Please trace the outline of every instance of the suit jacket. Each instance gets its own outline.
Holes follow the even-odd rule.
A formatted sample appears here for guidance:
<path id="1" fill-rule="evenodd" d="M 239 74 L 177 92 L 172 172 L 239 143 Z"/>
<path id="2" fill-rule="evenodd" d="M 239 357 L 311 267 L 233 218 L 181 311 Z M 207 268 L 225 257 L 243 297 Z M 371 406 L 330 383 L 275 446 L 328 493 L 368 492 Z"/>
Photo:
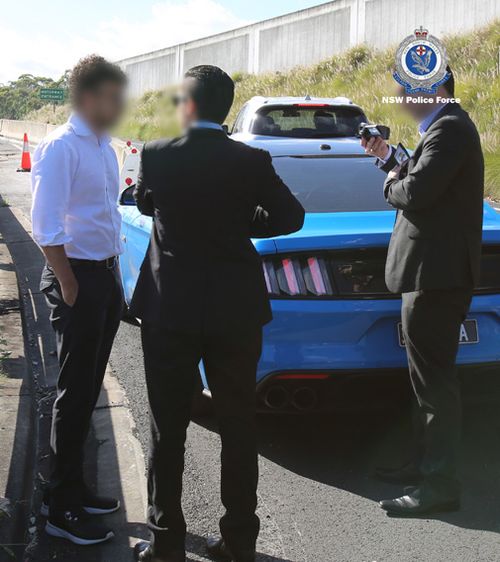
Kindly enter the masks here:
<path id="1" fill-rule="evenodd" d="M 386 284 L 392 292 L 399 293 L 426 290 L 461 288 L 471 288 L 478 282 L 481 256 L 484 183 L 484 161 L 478 133 L 474 124 L 467 113 L 457 104 L 450 103 L 442 109 L 421 139 L 409 161 L 403 168 L 400 179 L 387 179 L 384 186 L 386 199 L 398 211 L 390 243 L 386 265 Z M 391 159 L 381 168 L 388 172 L 397 165 L 392 152 Z"/>
<path id="2" fill-rule="evenodd" d="M 142 153 L 140 174 L 135 193 L 138 207 L 142 213 L 154 217 L 150 243 L 131 304 L 131 312 L 144 321 L 158 324 L 169 329 L 190 332 L 204 331 L 209 333 L 243 331 L 259 327 L 272 319 L 271 311 L 260 257 L 251 241 L 250 237 L 270 237 L 294 232 L 302 227 L 305 211 L 276 173 L 268 153 L 232 140 L 222 131 L 210 129 L 193 129 L 184 136 L 171 141 L 161 140 L 146 144 Z"/>

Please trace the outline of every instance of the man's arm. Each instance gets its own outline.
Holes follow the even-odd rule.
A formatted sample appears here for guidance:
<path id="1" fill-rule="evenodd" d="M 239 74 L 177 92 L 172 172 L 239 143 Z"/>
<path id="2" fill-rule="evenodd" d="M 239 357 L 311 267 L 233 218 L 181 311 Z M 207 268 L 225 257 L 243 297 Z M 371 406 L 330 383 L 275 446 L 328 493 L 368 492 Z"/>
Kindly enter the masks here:
<path id="1" fill-rule="evenodd" d="M 397 174 L 390 174 L 385 183 L 384 188 L 385 197 L 393 207 L 403 210 L 419 210 L 429 207 L 444 193 L 448 190 L 453 179 L 462 165 L 467 145 L 466 132 L 463 132 L 456 122 L 444 119 L 443 122 L 436 126 L 425 139 L 420 157 L 412 170 L 402 179 L 398 179 Z"/>
<path id="2" fill-rule="evenodd" d="M 148 185 L 146 177 L 147 146 L 148 145 L 144 145 L 141 155 L 140 166 L 137 183 L 134 192 L 134 196 L 138 209 L 143 215 L 152 216 L 154 215 L 154 206 L 152 197 L 152 193 Z"/>
<path id="3" fill-rule="evenodd" d="M 256 210 L 251 228 L 251 237 L 262 238 L 288 234 L 300 230 L 303 225 L 305 212 L 302 206 L 277 174 L 272 164 L 272 159 L 268 152 L 260 150 L 254 152 L 255 161 L 253 163 L 259 196 L 259 205 Z"/>
<path id="4" fill-rule="evenodd" d="M 64 300 L 69 306 L 73 306 L 76 300 L 78 292 L 78 283 L 69 262 L 65 251 L 64 244 L 71 242 L 71 237 L 65 233 L 65 218 L 70 197 L 73 172 L 75 165 L 74 156 L 64 142 L 59 140 L 40 145 L 35 154 L 32 175 L 32 190 L 33 194 L 32 211 L 33 237 L 41 248 L 48 262 L 51 266 L 61 286 L 62 295 Z"/>

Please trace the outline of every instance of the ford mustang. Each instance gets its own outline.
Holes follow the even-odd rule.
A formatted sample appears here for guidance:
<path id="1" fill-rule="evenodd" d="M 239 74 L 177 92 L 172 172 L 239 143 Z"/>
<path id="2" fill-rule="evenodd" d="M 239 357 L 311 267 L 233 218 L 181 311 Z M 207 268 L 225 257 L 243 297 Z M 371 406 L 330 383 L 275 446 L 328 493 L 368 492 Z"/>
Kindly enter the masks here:
<path id="1" fill-rule="evenodd" d="M 269 151 L 277 171 L 306 209 L 306 220 L 302 230 L 292 235 L 253 241 L 261 256 L 274 319 L 264 330 L 263 352 L 258 368 L 256 384 L 260 410 L 275 412 L 307 412 L 337 409 L 345 405 L 347 395 L 361 408 L 374 401 L 373 390 L 384 380 L 405 382 L 406 358 L 400 323 L 400 297 L 389 293 L 384 281 L 384 267 L 388 244 L 396 213 L 385 201 L 382 188 L 385 175 L 364 152 L 356 135 L 360 122 L 367 121 L 361 109 L 345 99 L 321 100 L 306 98 L 257 98 L 244 107 L 233 131 L 235 138 Z M 500 366 L 500 215 L 485 202 L 482 268 L 481 281 L 475 292 L 469 316 L 462 326 L 458 362 L 460 366 Z M 134 154 L 126 161 L 122 179 L 124 188 L 120 202 L 126 251 L 121 257 L 121 269 L 126 300 L 130 301 L 150 236 L 151 219 L 139 213 L 131 195 L 136 176 L 138 155 Z M 199 368 L 206 388 L 202 364 Z"/>

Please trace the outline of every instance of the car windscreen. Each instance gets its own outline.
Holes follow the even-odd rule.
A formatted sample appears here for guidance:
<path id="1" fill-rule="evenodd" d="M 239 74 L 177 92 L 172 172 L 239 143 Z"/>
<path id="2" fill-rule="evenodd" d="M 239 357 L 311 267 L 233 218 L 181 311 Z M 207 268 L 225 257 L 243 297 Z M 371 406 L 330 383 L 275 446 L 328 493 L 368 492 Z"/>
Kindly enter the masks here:
<path id="1" fill-rule="evenodd" d="M 375 166 L 373 158 L 360 156 L 351 157 L 276 157 L 272 159 L 276 171 L 305 208 L 306 212 L 313 213 L 368 211 L 390 210 L 391 208 L 385 200 L 383 192 L 383 183 L 387 175 Z"/>
<path id="2" fill-rule="evenodd" d="M 292 106 L 274 106 L 261 108 L 253 120 L 250 132 L 257 135 L 297 138 L 319 138 L 352 137 L 358 134 L 360 124 L 367 121 L 366 117 L 358 108 L 338 106 L 316 106 L 306 105 L 302 106 L 297 104 Z"/>

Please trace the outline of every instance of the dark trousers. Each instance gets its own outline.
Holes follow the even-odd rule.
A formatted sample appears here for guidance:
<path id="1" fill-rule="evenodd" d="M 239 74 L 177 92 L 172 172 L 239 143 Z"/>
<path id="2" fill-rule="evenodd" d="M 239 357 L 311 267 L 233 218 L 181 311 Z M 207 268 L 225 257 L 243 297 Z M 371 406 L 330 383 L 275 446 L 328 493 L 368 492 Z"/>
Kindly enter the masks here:
<path id="1" fill-rule="evenodd" d="M 261 353 L 262 333 L 260 327 L 251 333 L 205 336 L 184 334 L 160 329 L 143 323 L 142 336 L 147 384 L 150 404 L 152 440 L 149 473 L 149 506 L 148 521 L 155 553 L 161 556 L 177 549 L 184 549 L 186 525 L 181 505 L 182 485 L 186 431 L 190 421 L 191 408 L 195 389 L 200 387 L 198 363 L 203 360 L 219 426 L 222 444 L 221 495 L 226 511 L 220 522 L 222 536 L 235 554 L 243 551 L 254 550 L 260 524 L 256 514 L 258 471 L 255 418 L 256 402 L 256 368 Z"/>
<path id="2" fill-rule="evenodd" d="M 457 498 L 461 492 L 456 472 L 458 453 L 461 435 L 461 408 L 460 385 L 457 374 L 456 361 L 461 323 L 464 321 L 470 306 L 472 295 L 472 289 L 453 289 L 455 290 L 421 291 L 402 294 L 402 315 L 403 331 L 406 343 L 410 376 L 416 399 L 416 407 L 415 426 L 419 449 L 418 460 L 425 484 L 435 493 L 451 498 Z"/>
<path id="3" fill-rule="evenodd" d="M 79 284 L 79 292 L 74 306 L 70 307 L 63 300 L 60 286 L 51 268 L 46 267 L 42 275 L 41 287 L 51 312 L 51 322 L 56 335 L 57 350 L 60 367 L 57 389 L 57 396 L 53 410 L 51 441 L 52 465 L 50 484 L 50 498 L 51 513 L 80 507 L 85 487 L 83 475 L 83 464 L 84 446 L 89 430 L 91 417 L 99 395 L 114 338 L 118 329 L 123 309 L 123 294 L 117 268 L 107 269 L 89 265 L 74 265 L 73 269 Z"/>

